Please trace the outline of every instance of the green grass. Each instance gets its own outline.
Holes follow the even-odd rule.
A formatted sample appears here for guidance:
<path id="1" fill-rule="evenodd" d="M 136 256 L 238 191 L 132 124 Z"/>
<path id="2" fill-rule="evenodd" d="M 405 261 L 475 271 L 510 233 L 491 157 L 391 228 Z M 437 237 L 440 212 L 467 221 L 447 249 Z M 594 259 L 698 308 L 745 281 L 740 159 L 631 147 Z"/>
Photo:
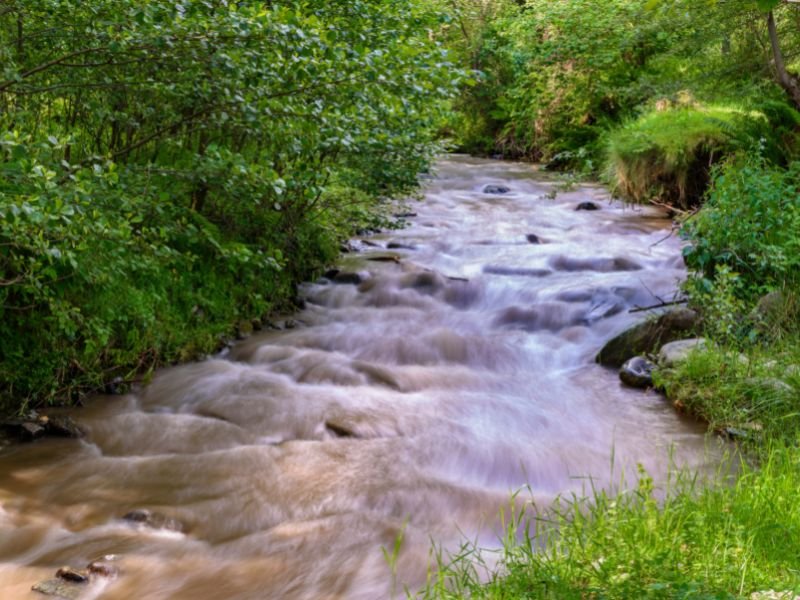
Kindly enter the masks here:
<path id="1" fill-rule="evenodd" d="M 725 106 L 682 106 L 663 110 L 654 110 L 610 133 L 608 137 L 606 165 L 607 174 L 616 192 L 626 200 L 642 203 L 654 198 L 685 207 L 700 199 L 710 180 L 710 167 L 725 156 L 754 142 L 749 134 L 754 129 L 762 129 L 767 120 L 760 114 Z"/>
<path id="2" fill-rule="evenodd" d="M 698 416 L 708 422 L 711 430 L 721 432 L 732 427 L 735 435 L 753 451 L 762 452 L 767 441 L 793 442 L 800 434 L 800 344 L 800 339 L 792 337 L 767 346 L 756 345 L 742 350 L 729 347 L 712 347 L 708 351 L 694 355 L 676 369 L 659 373 L 658 378 L 668 396 L 679 409 Z"/>
<path id="3" fill-rule="evenodd" d="M 669 482 L 665 500 L 659 501 L 651 479 L 644 474 L 635 489 L 613 496 L 598 489 L 588 498 L 563 499 L 541 516 L 521 515 L 508 527 L 511 533 L 527 520 L 528 530 L 521 540 L 510 533 L 499 555 L 500 567 L 482 568 L 491 555 L 468 546 L 454 559 L 441 557 L 437 573 L 421 597 L 428 599 L 476 598 L 493 600 L 594 598 L 627 600 L 641 598 L 674 599 L 749 598 L 753 592 L 771 590 L 800 592 L 800 502 L 796 502 L 800 481 L 800 454 L 795 448 L 773 445 L 759 469 L 737 461 L 740 471 L 735 481 L 722 469 L 713 482 L 701 481 L 688 472 L 680 472 Z"/>

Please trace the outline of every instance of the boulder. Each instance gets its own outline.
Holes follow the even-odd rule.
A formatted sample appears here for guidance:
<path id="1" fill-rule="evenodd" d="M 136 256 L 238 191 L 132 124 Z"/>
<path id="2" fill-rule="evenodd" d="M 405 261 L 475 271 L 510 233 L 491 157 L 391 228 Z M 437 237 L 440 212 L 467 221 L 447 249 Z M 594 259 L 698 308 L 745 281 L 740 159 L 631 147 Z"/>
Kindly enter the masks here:
<path id="1" fill-rule="evenodd" d="M 598 354 L 595 360 L 602 365 L 620 368 L 628 359 L 638 355 L 653 353 L 666 343 L 684 338 L 689 334 L 695 333 L 701 328 L 701 318 L 695 311 L 681 307 L 667 311 L 657 318 L 643 322 L 620 334 L 608 342 Z"/>
<path id="2" fill-rule="evenodd" d="M 656 365 L 641 355 L 627 360 L 620 369 L 619 376 L 622 382 L 631 387 L 638 388 L 648 388 L 653 386 L 652 372 Z"/>
<path id="3" fill-rule="evenodd" d="M 593 211 L 600 210 L 600 206 L 593 202 L 589 201 L 585 201 L 578 204 L 575 210 L 578 211 L 584 210 L 587 211 Z"/>
<path id="4" fill-rule="evenodd" d="M 488 194 L 497 195 L 508 194 L 511 190 L 507 186 L 501 185 L 493 185 L 489 184 L 491 185 L 486 185 L 483 189 L 483 193 Z"/>
<path id="5" fill-rule="evenodd" d="M 664 345 L 659 352 L 658 357 L 658 364 L 663 367 L 674 367 L 685 361 L 691 353 L 697 349 L 701 349 L 707 346 L 707 341 L 703 338 L 694 338 L 670 342 Z"/>

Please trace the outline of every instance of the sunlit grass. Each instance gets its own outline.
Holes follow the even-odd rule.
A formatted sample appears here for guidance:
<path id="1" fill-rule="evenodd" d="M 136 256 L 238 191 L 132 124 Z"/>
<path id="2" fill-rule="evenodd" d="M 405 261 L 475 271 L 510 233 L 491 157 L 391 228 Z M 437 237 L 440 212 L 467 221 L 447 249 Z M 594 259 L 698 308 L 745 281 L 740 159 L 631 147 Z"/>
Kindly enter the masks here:
<path id="1" fill-rule="evenodd" d="M 455 557 L 439 556 L 438 570 L 421 597 L 428 599 L 478 598 L 487 599 L 548 599 L 595 598 L 627 600 L 637 598 L 748 598 L 753 592 L 771 589 L 800 592 L 800 504 L 796 498 L 800 483 L 800 453 L 792 447 L 773 445 L 758 469 L 736 460 L 737 478 L 726 475 L 732 469 L 722 469 L 712 481 L 702 481 L 689 471 L 679 471 L 663 490 L 654 489 L 652 480 L 643 473 L 636 488 L 614 496 L 598 488 L 585 497 L 563 498 L 544 514 L 517 515 L 512 521 L 499 558 L 499 568 L 485 566 L 493 557 L 469 545 Z M 513 534 L 526 522 L 522 539 Z M 664 500 L 656 500 L 660 492 L 665 494 Z"/>

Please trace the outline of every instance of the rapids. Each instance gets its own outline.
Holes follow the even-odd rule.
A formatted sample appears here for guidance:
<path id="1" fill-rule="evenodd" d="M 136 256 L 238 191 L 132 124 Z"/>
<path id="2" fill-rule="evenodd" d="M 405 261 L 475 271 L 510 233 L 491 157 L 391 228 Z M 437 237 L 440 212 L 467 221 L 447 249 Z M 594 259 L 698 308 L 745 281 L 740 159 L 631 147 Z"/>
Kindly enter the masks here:
<path id="1" fill-rule="evenodd" d="M 558 494 L 582 490 L 590 476 L 597 486 L 633 480 L 639 462 L 659 481 L 673 462 L 699 468 L 712 463 L 700 425 L 680 418 L 660 395 L 622 388 L 615 372 L 595 365 L 592 359 L 604 341 L 646 316 L 629 309 L 671 299 L 684 273 L 679 240 L 668 236 L 670 223 L 658 210 L 623 207 L 598 186 L 584 185 L 552 195 L 557 183 L 534 166 L 453 156 L 441 161 L 406 229 L 375 235 L 341 260 L 342 284 L 323 279 L 301 289 L 307 307 L 295 316 L 296 328 L 259 332 L 215 358 L 162 371 L 148 387 L 123 397 L 98 397 L 70 414 L 88 432 L 85 440 L 45 440 L 0 450 L 0 598 L 40 598 L 30 587 L 67 563 L 78 568 L 100 555 L 119 555 L 120 577 L 91 584 L 83 597 L 212 600 L 240 598 L 379 599 L 423 585 L 432 562 L 431 545 L 455 549 L 465 537 L 485 547 L 498 546 L 500 510 L 510 508 L 512 492 L 523 489 L 514 502 L 544 508 Z M 154 528 L 120 518 L 134 509 L 149 509 L 182 527 Z M 507 194 L 483 194 L 487 184 L 508 186 Z M 586 200 L 598 204 L 599 211 L 574 210 Z M 403 538 L 396 561 L 384 556 Z"/>

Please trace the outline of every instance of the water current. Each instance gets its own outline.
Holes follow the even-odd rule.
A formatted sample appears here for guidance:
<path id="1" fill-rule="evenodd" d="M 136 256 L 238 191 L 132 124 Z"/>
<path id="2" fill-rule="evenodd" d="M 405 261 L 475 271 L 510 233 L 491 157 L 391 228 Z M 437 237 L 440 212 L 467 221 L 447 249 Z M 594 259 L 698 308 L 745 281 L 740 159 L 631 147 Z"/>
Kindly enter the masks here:
<path id="1" fill-rule="evenodd" d="M 637 462 L 662 479 L 671 461 L 700 468 L 708 461 L 702 426 L 679 417 L 660 395 L 623 388 L 615 372 L 595 365 L 592 359 L 603 342 L 646 316 L 629 309 L 671 299 L 684 272 L 678 240 L 668 235 L 671 222 L 655 209 L 633 209 L 611 201 L 601 186 L 581 185 L 567 192 L 535 166 L 454 156 L 440 161 L 407 228 L 372 236 L 340 261 L 338 283 L 324 278 L 301 289 L 307 306 L 292 318 L 294 327 L 259 332 L 217 357 L 160 372 L 148 387 L 125 396 L 98 397 L 70 414 L 88 432 L 84 440 L 50 439 L 0 450 L 0 599 L 37 599 L 30 586 L 64 565 L 82 566 L 101 555 L 118 555 L 119 577 L 89 584 L 82 598 L 219 600 L 237 598 L 390 599 L 393 582 L 415 589 L 424 584 L 433 543 L 452 550 L 465 538 L 489 548 L 498 546 L 499 512 L 522 487 L 515 503 L 546 507 L 557 495 L 582 490 L 590 476 L 597 486 L 635 477 Z M 144 508 L 153 513 L 155 526 L 120 517 Z M 402 534 L 396 565 L 390 567 L 381 548 L 391 552 Z M 507 194 L 484 193 L 486 185 L 508 186 Z M 595 202 L 600 210 L 575 210 L 580 202 Z"/>

